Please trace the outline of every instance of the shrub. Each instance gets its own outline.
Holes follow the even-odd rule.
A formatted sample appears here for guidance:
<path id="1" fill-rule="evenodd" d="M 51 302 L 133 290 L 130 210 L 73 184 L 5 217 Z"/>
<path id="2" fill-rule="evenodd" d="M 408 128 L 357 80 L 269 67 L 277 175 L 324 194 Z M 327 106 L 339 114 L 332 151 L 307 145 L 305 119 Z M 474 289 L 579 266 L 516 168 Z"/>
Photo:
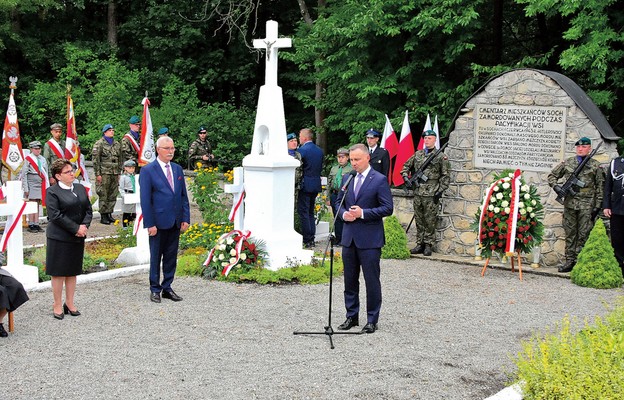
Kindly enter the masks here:
<path id="1" fill-rule="evenodd" d="M 572 282 L 580 286 L 596 288 L 612 288 L 621 287 L 623 280 L 621 269 L 615 257 L 613 248 L 606 234 L 606 230 L 604 224 L 601 219 L 598 219 L 588 239 L 578 257 L 577 262 L 570 274 Z"/>
<path id="2" fill-rule="evenodd" d="M 198 174 L 193 179 L 189 179 L 188 185 L 193 197 L 201 212 L 205 224 L 225 224 L 228 220 L 228 210 L 223 201 L 223 190 L 219 185 L 220 177 L 217 168 L 199 168 L 194 171 Z"/>
<path id="3" fill-rule="evenodd" d="M 410 253 L 407 244 L 407 237 L 405 232 L 399 222 L 396 216 L 392 215 L 384 219 L 385 242 L 386 242 L 382 250 L 381 258 L 386 259 L 406 259 L 410 257 Z"/>
<path id="4" fill-rule="evenodd" d="M 46 274 L 46 251 L 45 247 L 35 249 L 30 255 L 25 254 L 25 264 L 35 266 L 38 268 L 38 272 L 39 282 L 49 281 L 51 279 L 49 275 Z"/>
<path id="5" fill-rule="evenodd" d="M 621 377 L 624 376 L 624 340 L 624 301 L 620 300 L 620 304 L 604 320 L 596 317 L 594 326 L 589 326 L 586 322 L 584 328 L 575 335 L 572 331 L 570 320 L 566 317 L 557 328 L 558 333 L 548 333 L 541 337 L 536 335 L 529 341 L 523 343 L 523 349 L 515 360 L 518 369 L 517 379 L 520 383 L 525 400 L 538 399 L 615 399 L 624 397 L 624 382 Z"/>
<path id="6" fill-rule="evenodd" d="M 180 248 L 184 249 L 193 248 L 204 248 L 206 253 L 216 244 L 217 239 L 225 233 L 232 230 L 232 225 L 229 223 L 225 224 L 203 223 L 196 223 L 189 226 L 189 227 L 180 237 Z"/>

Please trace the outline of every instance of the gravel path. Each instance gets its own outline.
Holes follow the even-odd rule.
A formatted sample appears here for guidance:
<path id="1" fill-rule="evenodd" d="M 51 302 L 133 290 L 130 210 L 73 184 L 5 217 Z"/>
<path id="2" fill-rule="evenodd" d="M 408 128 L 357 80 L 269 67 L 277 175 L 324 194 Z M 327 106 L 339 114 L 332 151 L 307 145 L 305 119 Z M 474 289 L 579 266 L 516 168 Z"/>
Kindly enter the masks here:
<path id="1" fill-rule="evenodd" d="M 577 287 L 565 278 L 525 274 L 523 281 L 509 271 L 490 269 L 483 279 L 479 267 L 422 259 L 382 261 L 383 304 L 378 332 L 370 335 L 334 335 L 335 350 L 330 349 L 327 335 L 293 336 L 293 331 L 322 332 L 327 320 L 328 285 L 301 286 L 297 285 L 266 286 L 205 281 L 199 278 L 176 278 L 174 288 L 185 301 L 150 303 L 147 278 L 144 274 L 78 285 L 77 304 L 83 316 L 53 320 L 50 290 L 31 292 L 31 300 L 16 312 L 16 331 L 6 339 L 0 339 L 2 365 L 5 373 L 0 399 L 219 399 L 224 398 L 247 399 L 483 399 L 501 390 L 507 383 L 506 371 L 514 371 L 510 356 L 520 351 L 520 339 L 531 337 L 531 332 L 551 326 L 568 313 L 582 318 L 606 314 L 604 303 L 612 304 L 623 289 L 599 290 Z M 342 278 L 335 280 L 332 323 L 335 328 L 344 318 Z"/>

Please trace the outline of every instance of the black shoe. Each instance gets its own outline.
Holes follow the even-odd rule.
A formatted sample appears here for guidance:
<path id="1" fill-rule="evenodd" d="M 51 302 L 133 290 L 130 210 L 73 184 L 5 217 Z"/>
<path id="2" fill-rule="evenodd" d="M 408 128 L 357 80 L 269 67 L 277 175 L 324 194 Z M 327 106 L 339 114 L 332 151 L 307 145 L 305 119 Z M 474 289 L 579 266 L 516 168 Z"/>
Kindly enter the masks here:
<path id="1" fill-rule="evenodd" d="M 161 303 L 161 297 L 160 293 L 152 292 L 150 295 L 150 300 L 153 302 L 157 303 Z"/>
<path id="2" fill-rule="evenodd" d="M 423 253 L 424 249 L 424 248 L 423 244 L 420 244 L 418 245 L 412 249 L 410 251 L 411 254 L 419 254 Z"/>
<path id="3" fill-rule="evenodd" d="M 62 312 L 61 314 L 57 314 L 53 312 L 53 316 L 55 319 L 62 320 L 64 319 L 64 315 Z"/>
<path id="4" fill-rule="evenodd" d="M 425 256 L 430 256 L 432 255 L 432 251 L 431 246 L 430 244 L 425 244 L 423 252 L 424 257 Z"/>
<path id="5" fill-rule="evenodd" d="M 29 225 L 27 229 L 28 232 L 33 233 L 37 233 L 40 231 L 33 225 Z"/>
<path id="6" fill-rule="evenodd" d="M 7 332 L 4 328 L 2 323 L 0 323 L 0 337 L 4 338 L 9 336 Z"/>
<path id="7" fill-rule="evenodd" d="M 355 326 L 359 326 L 358 318 L 356 317 L 347 317 L 345 321 L 341 324 L 338 327 L 339 330 L 348 330 Z"/>
<path id="8" fill-rule="evenodd" d="M 34 225 L 35 229 L 37 229 L 38 232 L 44 232 L 44 229 L 41 228 L 40 225 Z"/>
<path id="9" fill-rule="evenodd" d="M 168 299 L 169 299 L 175 302 L 181 301 L 184 299 L 183 298 L 179 296 L 172 290 L 170 291 L 163 291 L 162 293 L 162 297 Z"/>
<path id="10" fill-rule="evenodd" d="M 367 323 L 362 329 L 361 333 L 368 333 L 366 334 L 373 333 L 377 330 L 377 324 L 369 323 Z"/>
<path id="11" fill-rule="evenodd" d="M 74 311 L 70 310 L 66 304 L 63 305 L 64 313 L 65 314 L 69 314 L 72 316 L 78 316 L 82 314 L 77 310 Z"/>
<path id="12" fill-rule="evenodd" d="M 110 218 L 109 220 L 108 214 L 102 212 L 100 222 L 101 224 L 110 225 L 111 223 Z"/>
<path id="13" fill-rule="evenodd" d="M 304 248 L 307 249 L 313 249 L 315 246 L 315 242 L 307 242 L 309 243 L 304 243 Z"/>
<path id="14" fill-rule="evenodd" d="M 572 271 L 573 267 L 574 267 L 575 263 L 574 261 L 567 261 L 564 265 L 558 268 L 558 272 L 565 273 Z"/>

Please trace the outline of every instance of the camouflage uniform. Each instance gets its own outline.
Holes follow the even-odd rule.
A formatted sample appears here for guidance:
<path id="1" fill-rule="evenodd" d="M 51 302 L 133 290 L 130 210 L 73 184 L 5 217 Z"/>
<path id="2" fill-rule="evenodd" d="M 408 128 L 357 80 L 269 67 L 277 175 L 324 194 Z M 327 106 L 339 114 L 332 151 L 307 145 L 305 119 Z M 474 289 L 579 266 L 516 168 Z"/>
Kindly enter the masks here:
<path id="1" fill-rule="evenodd" d="M 43 146 L 43 150 L 42 154 L 46 161 L 49 168 L 48 175 L 49 178 L 54 178 L 52 175 L 51 168 L 52 164 L 55 160 L 59 158 L 52 150 L 47 141 Z M 65 141 L 61 139 L 59 143 L 60 147 L 64 152 L 65 146 Z M 55 138 L 51 138 L 52 141 Z"/>
<path id="2" fill-rule="evenodd" d="M 334 231 L 337 243 L 340 243 L 342 238 L 342 229 L 344 225 L 342 218 L 335 219 L 338 208 L 336 201 L 343 182 L 342 181 L 342 177 L 352 171 L 352 165 L 348 162 L 343 167 L 337 164 L 332 167 L 328 176 L 326 191 L 326 195 L 329 200 L 335 220 Z M 337 180 L 338 174 L 341 177 Z"/>
<path id="3" fill-rule="evenodd" d="M 577 178 L 585 183 L 585 187 L 578 189 L 579 193 L 574 196 L 568 194 L 564 201 L 563 223 L 565 234 L 565 252 L 566 264 L 570 263 L 574 264 L 578 255 L 582 249 L 594 224 L 592 214 L 601 208 L 603 197 L 603 189 L 605 177 L 604 171 L 596 159 L 590 159 Z M 557 165 L 548 176 L 548 182 L 551 187 L 557 185 L 560 178 L 564 182 L 568 179 L 579 164 L 578 156 L 573 156 Z"/>
<path id="4" fill-rule="evenodd" d="M 118 189 L 119 176 L 122 169 L 123 159 L 121 146 L 120 142 L 114 141 L 110 146 L 103 136 L 94 145 L 92 153 L 92 158 L 95 176 L 102 176 L 101 184 L 96 183 L 96 192 L 99 197 L 100 214 L 111 214 L 114 210 Z"/>
<path id="5" fill-rule="evenodd" d="M 435 240 L 435 230 L 439 207 L 439 199 L 444 191 L 449 187 L 450 181 L 450 164 L 445 154 L 441 153 L 428 165 L 424 172 L 429 179 L 424 183 L 414 189 L 414 197 L 413 201 L 415 222 L 417 230 L 417 245 L 432 246 Z M 427 158 L 431 154 L 425 154 L 425 150 L 419 150 L 411 157 L 406 162 L 401 171 L 401 175 L 414 174 Z M 428 150 L 429 153 L 436 149 Z"/>
<path id="6" fill-rule="evenodd" d="M 209 160 L 204 160 L 201 158 L 205 155 L 212 156 L 212 148 L 208 140 L 203 141 L 198 138 L 191 145 L 189 149 L 189 158 L 191 162 L 191 168 L 197 168 L 197 164 L 200 163 L 202 168 L 210 168 L 213 164 L 213 162 Z"/>
<path id="7" fill-rule="evenodd" d="M 140 169 L 138 161 L 138 153 L 135 149 L 130 140 L 125 135 L 121 140 L 121 144 L 123 159 L 124 162 L 130 160 L 134 161 L 136 165 L 135 174 L 139 173 Z M 136 142 L 140 147 L 140 133 L 139 138 Z M 128 134 L 134 137 L 134 136 L 130 130 Z"/>

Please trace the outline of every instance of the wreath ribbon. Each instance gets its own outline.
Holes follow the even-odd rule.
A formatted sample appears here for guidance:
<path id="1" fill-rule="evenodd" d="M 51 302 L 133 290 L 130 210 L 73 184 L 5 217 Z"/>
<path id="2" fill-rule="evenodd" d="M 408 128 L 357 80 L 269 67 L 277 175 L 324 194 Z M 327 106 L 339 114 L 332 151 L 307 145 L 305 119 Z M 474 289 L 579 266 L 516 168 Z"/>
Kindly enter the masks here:
<path id="1" fill-rule="evenodd" d="M 27 203 L 24 201 L 21 206 L 13 216 L 14 218 L 7 230 L 6 227 L 4 232 L 0 241 L 1 250 L 2 252 L 6 251 L 7 246 L 8 242 L 18 223 L 22 223 L 21 218 Z M 8 219 L 6 224 L 8 225 Z"/>
<path id="2" fill-rule="evenodd" d="M 233 230 L 229 232 L 224 234 L 217 240 L 217 244 L 213 247 L 203 265 L 207 267 L 212 260 L 216 251 L 218 250 L 217 248 L 229 238 L 233 236 L 241 236 L 241 237 L 236 244 L 235 249 L 234 261 L 225 265 L 222 271 L 222 275 L 227 276 L 232 268 L 238 263 L 240 259 L 240 255 L 242 248 L 243 242 L 250 237 L 251 233 L 250 231 Z"/>

